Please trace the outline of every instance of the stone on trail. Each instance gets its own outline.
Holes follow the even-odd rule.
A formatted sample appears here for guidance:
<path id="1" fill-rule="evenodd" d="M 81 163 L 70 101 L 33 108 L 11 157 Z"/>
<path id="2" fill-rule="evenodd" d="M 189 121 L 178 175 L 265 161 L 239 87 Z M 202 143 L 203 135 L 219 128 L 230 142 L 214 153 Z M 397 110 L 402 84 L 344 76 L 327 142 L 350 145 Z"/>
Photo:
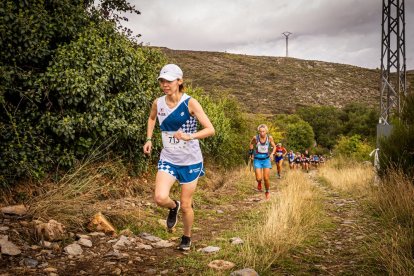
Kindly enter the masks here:
<path id="1" fill-rule="evenodd" d="M 231 273 L 230 272 L 230 276 L 259 276 L 259 274 L 253 269 L 249 268 L 245 268 L 240 270 L 234 271 Z"/>
<path id="2" fill-rule="evenodd" d="M 55 268 L 53 267 L 48 267 L 43 270 L 43 271 L 47 273 L 53 273 L 59 271 Z"/>
<path id="3" fill-rule="evenodd" d="M 89 236 L 95 237 L 96 236 L 101 236 L 101 237 L 105 236 L 105 233 L 101 232 L 92 232 L 88 234 L 90 235 Z"/>
<path id="4" fill-rule="evenodd" d="M 80 245 L 87 247 L 90 247 L 88 248 L 92 247 L 92 241 L 88 239 L 82 238 L 80 239 L 76 242 Z"/>
<path id="5" fill-rule="evenodd" d="M 76 243 L 74 243 L 65 247 L 64 250 L 68 255 L 73 256 L 81 255 L 83 252 L 83 251 L 80 245 Z"/>
<path id="6" fill-rule="evenodd" d="M 150 250 L 154 248 L 150 245 L 145 244 L 141 243 L 137 243 L 136 248 L 136 249 L 143 250 Z"/>
<path id="7" fill-rule="evenodd" d="M 116 232 L 114 227 L 101 212 L 99 212 L 95 214 L 88 226 L 88 229 L 91 231 L 99 231 L 103 232 L 107 234 L 114 235 L 115 233 Z"/>
<path id="8" fill-rule="evenodd" d="M 116 259 L 120 259 L 122 258 L 122 254 L 116 250 L 112 251 L 111 251 L 105 254 L 104 257 L 105 258 Z"/>
<path id="9" fill-rule="evenodd" d="M 128 237 L 122 235 L 119 239 L 113 246 L 114 249 L 118 249 L 122 247 L 126 247 L 130 245 L 131 243 L 131 242 L 128 238 Z"/>
<path id="10" fill-rule="evenodd" d="M 10 229 L 9 228 L 8 226 L 7 226 L 0 226 L 0 232 L 4 232 Z"/>
<path id="11" fill-rule="evenodd" d="M 164 240 L 162 240 L 155 243 L 152 243 L 152 246 L 155 248 L 166 248 L 174 246 L 174 243 Z"/>
<path id="12" fill-rule="evenodd" d="M 21 216 L 26 215 L 28 210 L 27 209 L 24 205 L 12 205 L 14 206 L 9 206 L 3 207 L 1 208 L 1 212 L 6 215 L 12 215 Z"/>
<path id="13" fill-rule="evenodd" d="M 152 242 L 157 242 L 162 240 L 161 238 L 154 236 L 148 233 L 143 232 L 143 234 L 142 232 L 139 236 L 144 239 Z"/>
<path id="14" fill-rule="evenodd" d="M 209 267 L 216 270 L 227 270 L 232 268 L 236 265 L 233 263 L 228 261 L 222 260 L 213 260 L 208 264 L 208 268 Z"/>
<path id="15" fill-rule="evenodd" d="M 90 236 L 85 234 L 78 234 L 80 233 L 76 234 L 76 237 L 80 239 L 83 239 L 81 238 L 86 239 L 90 239 Z"/>
<path id="16" fill-rule="evenodd" d="M 220 247 L 208 246 L 207 247 L 199 249 L 197 250 L 203 253 L 211 253 L 218 252 L 220 249 Z"/>
<path id="17" fill-rule="evenodd" d="M 245 243 L 244 242 L 241 238 L 237 237 L 234 237 L 230 239 L 231 244 L 236 245 Z"/>
<path id="18" fill-rule="evenodd" d="M 6 235 L 5 238 L 0 239 L 1 254 L 7 255 L 14 256 L 21 254 L 21 250 L 14 244 L 10 241 L 8 241 L 8 237 Z"/>
<path id="19" fill-rule="evenodd" d="M 23 261 L 24 265 L 28 267 L 35 268 L 37 265 L 38 267 L 39 262 L 37 260 L 29 258 L 25 258 Z"/>
<path id="20" fill-rule="evenodd" d="M 38 237 L 43 240 L 50 241 L 58 241 L 63 239 L 66 237 L 66 233 L 64 225 L 54 220 L 49 220 L 49 222 L 45 223 L 41 221 L 37 220 L 34 223 L 35 232 L 37 236 Z"/>
<path id="21" fill-rule="evenodd" d="M 49 248 L 48 249 L 52 248 L 52 243 L 48 241 L 43 241 L 45 240 L 41 241 L 40 240 L 40 245 L 45 248 Z M 32 249 L 34 249 L 33 246 Z"/>

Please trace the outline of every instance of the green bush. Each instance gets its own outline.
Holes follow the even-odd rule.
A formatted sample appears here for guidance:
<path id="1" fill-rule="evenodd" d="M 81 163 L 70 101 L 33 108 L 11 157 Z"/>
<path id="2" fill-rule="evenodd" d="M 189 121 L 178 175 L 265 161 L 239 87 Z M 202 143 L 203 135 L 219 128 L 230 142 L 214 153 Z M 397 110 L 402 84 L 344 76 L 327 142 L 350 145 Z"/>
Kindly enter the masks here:
<path id="1" fill-rule="evenodd" d="M 361 140 L 361 136 L 358 135 L 354 135 L 350 137 L 345 136 L 341 136 L 338 141 L 338 142 L 334 148 L 334 154 L 349 157 L 356 160 L 361 161 L 367 161 L 371 159 L 369 155 L 374 148 L 369 144 Z"/>
<path id="2" fill-rule="evenodd" d="M 160 92 L 156 78 L 159 70 L 165 62 L 165 58 L 159 51 L 137 46 L 117 31 L 115 23 L 104 21 L 88 13 L 82 1 L 44 1 L 38 0 L 31 3 L 12 1 L 5 1 L 0 4 L 0 47 L 2 54 L 0 58 L 0 183 L 11 183 L 18 177 L 40 177 L 54 168 L 69 167 L 89 154 L 94 148 L 103 147 L 117 155 L 131 161 L 139 171 L 147 165 L 142 153 L 142 145 L 145 140 L 147 118 L 151 102 Z M 159 149 L 157 144 L 155 150 Z"/>
<path id="3" fill-rule="evenodd" d="M 376 127 L 378 120 L 378 112 L 376 109 L 368 107 L 366 104 L 360 103 L 352 103 L 347 105 L 342 109 L 343 113 L 342 112 L 341 120 L 343 123 L 343 127 L 342 134 L 347 136 L 351 136 L 356 134 L 361 136 L 364 139 L 374 142 L 376 137 Z"/>
<path id="4" fill-rule="evenodd" d="M 359 135 L 362 139 L 373 143 L 375 139 L 376 127 L 378 119 L 378 113 L 375 109 L 359 103 L 351 103 L 346 105 L 343 109 L 336 108 L 331 106 L 319 106 L 303 107 L 298 110 L 298 114 L 300 117 L 311 125 L 315 134 L 315 139 L 318 145 L 331 149 L 335 146 L 340 135 L 347 136 Z"/>
<path id="5" fill-rule="evenodd" d="M 315 139 L 317 144 L 325 147 L 329 149 L 332 149 L 336 143 L 337 138 L 342 132 L 342 123 L 340 118 L 342 114 L 340 110 L 334 107 L 330 106 L 314 106 L 310 107 L 305 107 L 298 109 L 297 113 L 303 120 L 307 122 L 311 125 L 315 135 Z"/>
<path id="6" fill-rule="evenodd" d="M 284 132 L 284 138 L 283 140 L 287 149 L 295 151 L 302 151 L 311 147 L 314 143 L 314 139 L 315 135 L 312 128 L 310 124 L 297 115 L 296 114 L 290 115 L 280 114 L 275 117 L 275 124 L 281 128 Z"/>
<path id="7" fill-rule="evenodd" d="M 241 111 L 239 104 L 236 101 L 225 96 L 217 100 L 214 100 L 198 88 L 194 89 L 190 87 L 185 91 L 190 95 L 199 101 L 204 110 L 215 128 L 216 133 L 214 136 L 201 140 L 203 153 L 207 160 L 212 160 L 215 165 L 219 165 L 225 167 L 229 167 L 242 164 L 245 158 L 246 152 L 248 148 L 247 133 L 247 122 Z"/>
<path id="8" fill-rule="evenodd" d="M 414 95 L 410 94 L 404 101 L 403 104 L 404 108 L 399 121 L 393 122 L 393 128 L 389 137 L 380 140 L 379 152 L 380 170 L 380 174 L 384 175 L 388 174 L 388 171 L 395 169 L 400 170 L 413 179 L 414 175 L 414 108 Z"/>

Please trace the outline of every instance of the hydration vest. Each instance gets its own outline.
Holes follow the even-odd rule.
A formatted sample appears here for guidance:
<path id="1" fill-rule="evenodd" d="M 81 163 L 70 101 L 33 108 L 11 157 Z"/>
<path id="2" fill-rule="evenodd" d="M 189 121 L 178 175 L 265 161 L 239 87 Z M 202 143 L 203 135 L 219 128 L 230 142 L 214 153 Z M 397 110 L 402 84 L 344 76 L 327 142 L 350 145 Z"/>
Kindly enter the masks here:
<path id="1" fill-rule="evenodd" d="M 254 154 L 254 158 L 257 159 L 265 159 L 269 158 L 269 152 L 270 144 L 269 137 L 270 136 L 266 135 L 266 139 L 264 143 L 261 143 L 260 140 L 260 136 L 258 135 L 256 135 L 256 146 Z"/>

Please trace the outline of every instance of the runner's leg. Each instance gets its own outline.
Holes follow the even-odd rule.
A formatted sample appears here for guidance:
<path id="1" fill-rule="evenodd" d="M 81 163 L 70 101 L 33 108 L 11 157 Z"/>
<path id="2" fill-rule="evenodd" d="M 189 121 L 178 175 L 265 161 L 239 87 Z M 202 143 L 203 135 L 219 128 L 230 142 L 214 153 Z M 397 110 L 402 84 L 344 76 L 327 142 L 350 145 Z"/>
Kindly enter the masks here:
<path id="1" fill-rule="evenodd" d="M 193 224 L 194 218 L 194 212 L 192 206 L 192 201 L 193 195 L 196 189 L 198 179 L 190 183 L 181 185 L 181 207 L 183 215 L 184 235 L 188 237 L 191 237 L 191 229 Z"/>
<path id="2" fill-rule="evenodd" d="M 255 169 L 255 173 L 257 184 L 257 188 L 260 192 L 262 188 L 262 168 L 257 168 Z"/>
<path id="3" fill-rule="evenodd" d="M 265 190 L 268 192 L 270 188 L 270 168 L 264 168 L 263 171 L 263 175 L 265 187 Z"/>
<path id="4" fill-rule="evenodd" d="M 280 161 L 279 159 L 278 166 L 278 172 L 280 178 L 282 170 L 283 159 L 281 159 Z"/>
<path id="5" fill-rule="evenodd" d="M 162 171 L 158 171 L 156 176 L 155 185 L 154 200 L 156 204 L 162 207 L 169 208 L 175 208 L 176 206 L 175 202 L 169 196 L 172 185 L 174 184 L 176 180 L 173 176 L 166 172 Z"/>

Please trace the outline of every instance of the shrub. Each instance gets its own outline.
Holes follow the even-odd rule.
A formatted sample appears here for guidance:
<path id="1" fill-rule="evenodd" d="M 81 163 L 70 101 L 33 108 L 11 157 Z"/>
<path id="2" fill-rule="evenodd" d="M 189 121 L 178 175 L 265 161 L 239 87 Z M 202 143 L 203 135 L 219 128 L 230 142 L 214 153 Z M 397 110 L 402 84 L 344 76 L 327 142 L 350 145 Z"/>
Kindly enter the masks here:
<path id="1" fill-rule="evenodd" d="M 341 115 L 341 110 L 331 106 L 313 106 L 311 107 L 305 107 L 298 109 L 297 113 L 303 120 L 307 122 L 311 125 L 315 135 L 315 139 L 317 144 L 332 149 L 336 143 L 337 138 L 342 132 L 342 123 L 340 119 Z"/>
<path id="2" fill-rule="evenodd" d="M 108 150 L 133 162 L 138 171 L 146 166 L 141 147 L 145 139 L 146 121 L 151 102 L 159 92 L 156 77 L 159 69 L 165 62 L 165 57 L 158 51 L 137 46 L 116 30 L 116 25 L 90 15 L 81 1 L 54 1 L 46 2 L 39 0 L 31 3 L 11 1 L 2 2 L 0 6 L 0 28 L 2 56 L 0 58 L 0 183 L 10 183 L 18 177 L 40 177 L 45 173 L 56 167 L 71 167 L 95 148 L 109 140 L 113 141 Z"/>
<path id="3" fill-rule="evenodd" d="M 369 155 L 373 148 L 372 146 L 365 142 L 360 139 L 362 138 L 358 135 L 354 135 L 350 137 L 341 136 L 338 141 L 334 149 L 334 154 L 350 157 L 354 159 L 359 161 L 370 160 L 370 156 Z"/>
<path id="4" fill-rule="evenodd" d="M 194 89 L 190 87 L 185 91 L 190 95 L 199 101 L 204 110 L 212 123 L 216 131 L 215 135 L 201 141 L 204 155 L 208 159 L 213 160 L 216 165 L 221 165 L 225 167 L 228 167 L 244 163 L 245 153 L 248 148 L 248 141 L 246 141 L 247 134 L 247 122 L 241 111 L 239 104 L 234 100 L 227 97 L 223 97 L 215 101 L 198 88 Z M 241 145 L 247 145 L 244 147 Z"/>
<path id="5" fill-rule="evenodd" d="M 299 116 L 295 114 L 290 115 L 284 114 L 279 114 L 275 117 L 274 122 L 279 128 L 283 130 L 284 137 L 283 141 L 288 149 L 295 151 L 300 151 L 311 147 L 314 143 L 314 139 L 315 135 L 312 128 L 310 124 L 305 121 Z"/>
<path id="6" fill-rule="evenodd" d="M 385 175 L 391 169 L 398 169 L 412 178 L 414 177 L 414 118 L 414 95 L 410 94 L 405 100 L 403 104 L 404 108 L 399 121 L 396 121 L 393 125 L 393 129 L 389 137 L 380 140 L 380 150 L 379 154 L 380 168 L 380 174 Z"/>

